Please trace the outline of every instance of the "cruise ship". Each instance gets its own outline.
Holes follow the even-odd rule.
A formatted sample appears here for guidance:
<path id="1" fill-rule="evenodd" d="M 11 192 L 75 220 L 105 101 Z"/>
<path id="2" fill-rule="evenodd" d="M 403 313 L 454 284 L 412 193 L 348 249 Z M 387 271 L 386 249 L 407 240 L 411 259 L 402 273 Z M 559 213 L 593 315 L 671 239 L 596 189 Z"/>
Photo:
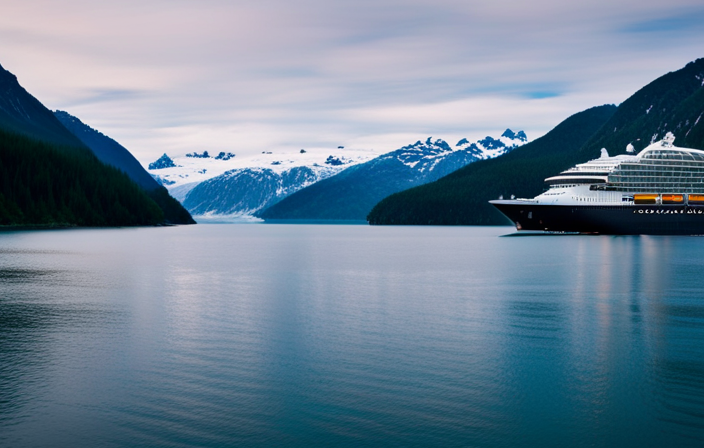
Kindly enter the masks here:
<path id="1" fill-rule="evenodd" d="M 518 230 L 558 232 L 632 235 L 636 234 L 669 235 L 704 235 L 704 151 L 674 146 L 674 134 L 668 133 L 665 138 L 650 145 L 636 155 L 632 145 L 628 145 L 627 154 L 610 157 L 606 149 L 602 149 L 601 157 L 576 166 L 545 180 L 548 187 L 546 191 L 533 199 L 494 200 L 490 202 L 513 222 Z"/>

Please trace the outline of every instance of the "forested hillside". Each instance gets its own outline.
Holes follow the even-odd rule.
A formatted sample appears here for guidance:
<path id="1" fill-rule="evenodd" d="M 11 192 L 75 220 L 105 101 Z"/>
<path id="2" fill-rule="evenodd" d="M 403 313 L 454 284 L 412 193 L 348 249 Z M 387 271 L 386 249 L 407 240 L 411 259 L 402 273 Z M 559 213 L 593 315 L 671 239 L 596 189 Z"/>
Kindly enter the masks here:
<path id="1" fill-rule="evenodd" d="M 161 187 L 145 192 L 122 171 L 101 163 L 86 145 L 61 124 L 50 110 L 20 86 L 14 75 L 0 67 L 0 226 L 109 226 L 152 225 L 174 223 L 194 223 L 189 214 Z"/>
<path id="2" fill-rule="evenodd" d="M 603 106 L 585 111 L 568 119 L 543 137 L 505 156 L 471 165 L 430 184 L 408 190 L 389 196 L 376 205 L 368 216 L 370 224 L 432 224 L 455 225 L 508 223 L 507 219 L 486 202 L 501 195 L 508 198 L 512 194 L 521 197 L 532 197 L 544 190 L 544 179 L 576 164 L 598 157 L 601 148 L 606 147 L 611 155 L 623 153 L 630 142 L 639 150 L 671 131 L 677 137 L 674 145 L 704 149 L 704 59 L 698 59 L 680 70 L 664 75 L 641 89 L 621 104 L 617 109 L 613 106 Z"/>
<path id="3" fill-rule="evenodd" d="M 99 161 L 123 172 L 145 192 L 161 208 L 166 222 L 174 224 L 191 224 L 195 223 L 189 212 L 175 199 L 171 197 L 167 189 L 159 185 L 128 150 L 111 138 L 92 128 L 82 122 L 77 118 L 63 111 L 55 111 L 54 115 L 62 125 L 92 151 Z"/>
<path id="4" fill-rule="evenodd" d="M 561 123 L 546 135 L 515 150 L 511 153 L 495 159 L 476 162 L 452 173 L 435 182 L 404 191 L 388 197 L 374 207 L 367 218 L 371 224 L 435 224 L 446 225 L 469 224 L 500 224 L 508 222 L 488 201 L 502 195 L 508 198 L 511 194 L 534 195 L 542 191 L 544 178 L 557 172 L 569 165 L 575 154 L 584 144 L 613 114 L 616 106 L 606 105 L 587 110 L 574 115 Z"/>
<path id="5" fill-rule="evenodd" d="M 704 149 L 704 57 L 688 64 L 680 70 L 666 74 L 641 89 L 621 104 L 615 114 L 604 126 L 580 151 L 581 160 L 598 157 L 601 148 L 606 147 L 611 155 L 625 153 L 626 146 L 631 142 L 638 152 L 651 143 L 664 137 L 667 132 L 672 132 L 676 137 L 675 146 Z"/>
<path id="6" fill-rule="evenodd" d="M 25 136 L 0 130 L 0 225 L 119 226 L 142 225 L 156 225 L 164 222 L 164 214 L 157 204 L 123 173 L 101 163 L 84 149 L 80 151 L 30 139 Z"/>
<path id="7" fill-rule="evenodd" d="M 84 123 L 79 119 L 64 111 L 54 111 L 54 115 L 64 127 L 80 140 L 84 145 L 88 147 L 101 162 L 119 169 L 124 172 L 136 183 L 145 190 L 149 191 L 160 187 L 159 183 L 144 169 L 138 161 L 127 149 L 111 138 L 92 128 Z"/>

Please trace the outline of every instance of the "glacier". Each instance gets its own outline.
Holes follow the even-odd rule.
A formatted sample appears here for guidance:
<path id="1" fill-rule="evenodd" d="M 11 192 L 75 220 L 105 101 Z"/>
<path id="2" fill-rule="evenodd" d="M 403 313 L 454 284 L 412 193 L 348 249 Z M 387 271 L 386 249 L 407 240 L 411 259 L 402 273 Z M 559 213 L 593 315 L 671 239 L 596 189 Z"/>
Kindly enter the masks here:
<path id="1" fill-rule="evenodd" d="M 497 157 L 527 142 L 524 131 L 514 132 L 508 129 L 498 138 L 486 137 L 473 143 L 463 138 L 454 147 L 441 139 L 429 138 L 387 153 L 381 153 L 366 149 L 346 149 L 342 147 L 332 150 L 316 149 L 275 152 L 267 151 L 253 157 L 240 157 L 228 152 L 228 157 L 211 157 L 204 151 L 204 156 L 194 152 L 181 157 L 170 157 L 165 154 L 158 160 L 149 165 L 149 173 L 189 210 L 198 222 L 253 222 L 260 221 L 252 215 L 273 205 L 304 188 L 334 176 L 351 167 L 374 161 L 385 163 L 392 161 L 406 166 L 406 177 L 412 178 L 414 183 L 423 183 L 438 179 L 472 162 Z"/>

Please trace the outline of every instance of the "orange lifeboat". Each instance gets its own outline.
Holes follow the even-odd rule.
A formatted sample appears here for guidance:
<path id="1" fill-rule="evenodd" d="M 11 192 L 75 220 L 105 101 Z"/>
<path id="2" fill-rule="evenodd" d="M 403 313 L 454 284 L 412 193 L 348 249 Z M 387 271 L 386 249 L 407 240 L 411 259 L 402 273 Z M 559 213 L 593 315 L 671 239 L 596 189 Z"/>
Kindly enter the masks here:
<path id="1" fill-rule="evenodd" d="M 684 202 L 684 195 L 680 194 L 663 194 L 662 197 L 662 203 L 665 204 L 683 204 Z"/>
<path id="2" fill-rule="evenodd" d="M 689 194 L 688 197 L 688 202 L 692 204 L 704 204 L 704 195 L 696 194 Z"/>
<path id="3" fill-rule="evenodd" d="M 657 194 L 634 194 L 633 199 L 634 197 L 634 204 L 655 204 L 657 200 L 658 196 Z"/>

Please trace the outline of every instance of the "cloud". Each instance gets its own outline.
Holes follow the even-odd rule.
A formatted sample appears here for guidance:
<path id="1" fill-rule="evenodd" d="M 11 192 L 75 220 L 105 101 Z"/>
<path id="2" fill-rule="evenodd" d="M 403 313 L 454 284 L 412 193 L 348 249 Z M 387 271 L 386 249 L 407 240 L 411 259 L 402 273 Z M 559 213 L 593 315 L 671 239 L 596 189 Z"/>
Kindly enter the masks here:
<path id="1" fill-rule="evenodd" d="M 122 101 L 132 101 L 138 98 L 143 98 L 148 95 L 148 91 L 144 90 L 112 88 L 114 89 L 93 89 L 85 91 L 81 97 L 75 99 L 75 101 L 71 103 L 67 103 L 69 107 L 74 107 L 99 103 L 106 103 Z"/>
<path id="2" fill-rule="evenodd" d="M 704 22 L 704 7 L 700 7 L 693 9 L 687 9 L 683 11 L 667 11 L 665 16 L 655 17 L 650 17 L 627 24 L 622 30 L 627 33 L 642 33 L 657 34 L 670 33 L 681 34 L 695 32 L 701 32 L 702 25 Z"/>
<path id="3" fill-rule="evenodd" d="M 598 1 L 585 3 L 541 0 L 529 3 L 501 0 L 486 2 L 459 0 L 340 0 L 134 1 L 124 2 L 11 0 L 0 17 L 0 63 L 18 76 L 22 84 L 49 107 L 65 109 L 128 147 L 141 160 L 151 160 L 165 152 L 237 149 L 240 154 L 280 148 L 359 144 L 389 151 L 431 133 L 438 138 L 478 137 L 510 127 L 524 128 L 532 139 L 549 130 L 567 115 L 598 104 L 619 103 L 649 81 L 700 56 L 704 32 L 701 26 L 702 8 L 692 0 Z"/>

